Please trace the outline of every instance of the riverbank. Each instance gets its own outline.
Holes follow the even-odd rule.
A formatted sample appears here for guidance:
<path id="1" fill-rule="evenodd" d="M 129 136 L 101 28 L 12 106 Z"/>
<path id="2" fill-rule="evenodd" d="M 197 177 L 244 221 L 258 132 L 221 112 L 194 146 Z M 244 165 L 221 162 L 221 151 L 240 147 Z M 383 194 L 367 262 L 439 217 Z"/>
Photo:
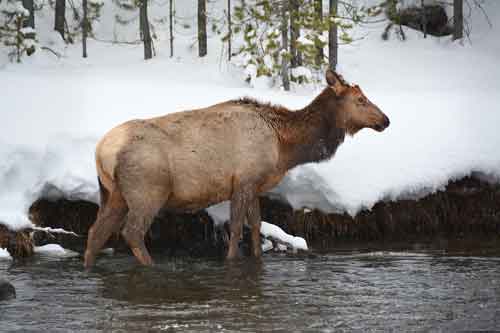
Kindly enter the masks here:
<path id="1" fill-rule="evenodd" d="M 418 200 L 380 201 L 370 210 L 363 211 L 353 217 L 346 214 L 324 213 L 319 210 L 295 210 L 288 204 L 276 199 L 262 196 L 260 201 L 263 220 L 278 226 L 291 235 L 303 237 L 314 250 L 321 251 L 340 244 L 376 241 L 407 242 L 429 239 L 451 239 L 472 237 L 493 240 L 500 237 L 500 185 L 475 178 L 469 177 L 449 183 L 443 191 L 438 191 Z M 56 229 L 61 228 L 74 234 L 64 234 L 25 230 L 16 232 L 0 227 L 0 247 L 6 247 L 14 258 L 32 256 L 34 246 L 56 243 L 66 248 L 82 253 L 84 249 L 88 230 L 95 220 L 98 206 L 92 202 L 81 200 L 73 201 L 66 199 L 55 200 L 39 199 L 32 204 L 29 210 L 29 216 L 33 224 L 39 227 Z M 227 246 L 227 226 L 223 224 L 219 225 L 203 210 L 195 214 L 174 214 L 164 211 L 157 217 L 147 237 L 147 243 L 154 253 L 163 252 L 175 256 L 208 256 L 223 257 Z M 123 241 L 117 235 L 106 245 L 120 250 L 128 251 Z M 248 252 L 247 239 L 242 244 L 242 253 Z"/>

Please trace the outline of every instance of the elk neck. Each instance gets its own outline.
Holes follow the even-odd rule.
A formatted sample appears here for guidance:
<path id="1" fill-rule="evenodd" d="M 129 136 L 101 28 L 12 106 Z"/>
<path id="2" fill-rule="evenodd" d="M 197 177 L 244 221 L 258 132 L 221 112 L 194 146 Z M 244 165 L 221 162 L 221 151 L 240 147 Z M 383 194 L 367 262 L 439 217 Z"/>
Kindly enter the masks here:
<path id="1" fill-rule="evenodd" d="M 340 112 L 341 104 L 339 100 L 332 89 L 327 87 L 308 105 L 302 109 L 293 112 L 289 112 L 289 116 L 282 125 L 277 128 L 278 135 L 281 147 L 280 162 L 281 168 L 288 170 L 298 165 L 307 163 L 324 161 L 334 156 L 338 146 L 344 141 L 346 130 L 337 126 L 340 124 Z"/>

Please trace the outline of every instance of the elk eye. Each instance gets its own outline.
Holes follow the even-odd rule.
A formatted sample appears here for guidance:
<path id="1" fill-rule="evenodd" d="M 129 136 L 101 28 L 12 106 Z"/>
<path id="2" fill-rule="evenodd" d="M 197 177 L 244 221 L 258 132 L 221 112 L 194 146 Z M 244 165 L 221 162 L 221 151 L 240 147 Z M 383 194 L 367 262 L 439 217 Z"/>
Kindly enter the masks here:
<path id="1" fill-rule="evenodd" d="M 363 97 L 359 97 L 358 99 L 359 103 L 364 103 L 364 98 Z"/>

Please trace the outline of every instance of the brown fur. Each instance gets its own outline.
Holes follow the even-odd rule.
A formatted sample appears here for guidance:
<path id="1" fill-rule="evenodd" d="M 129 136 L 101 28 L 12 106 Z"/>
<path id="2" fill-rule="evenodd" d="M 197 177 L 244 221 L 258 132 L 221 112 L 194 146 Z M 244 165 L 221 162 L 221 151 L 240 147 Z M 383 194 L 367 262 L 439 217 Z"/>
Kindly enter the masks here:
<path id="1" fill-rule="evenodd" d="M 142 264 L 150 265 L 152 261 L 144 245 L 144 237 L 157 213 L 163 208 L 173 211 L 195 211 L 226 200 L 231 200 L 231 231 L 228 258 L 236 258 L 242 225 L 245 220 L 252 228 L 252 240 L 255 256 L 260 257 L 260 211 L 258 205 L 258 194 L 267 191 L 279 183 L 289 169 L 301 164 L 322 161 L 333 156 L 347 133 L 352 135 L 362 128 L 369 127 L 382 130 L 389 125 L 388 118 L 374 105 L 366 99 L 359 88 L 348 86 L 340 76 L 329 71 L 327 75 L 328 86 L 305 109 L 294 111 L 246 98 L 222 103 L 203 109 L 175 113 L 145 120 L 132 120 L 113 129 L 101 139 L 96 150 L 96 163 L 103 196 L 98 218 L 89 234 L 84 264 L 88 267 L 94 263 L 96 253 L 113 232 L 120 231 L 135 255 Z"/>

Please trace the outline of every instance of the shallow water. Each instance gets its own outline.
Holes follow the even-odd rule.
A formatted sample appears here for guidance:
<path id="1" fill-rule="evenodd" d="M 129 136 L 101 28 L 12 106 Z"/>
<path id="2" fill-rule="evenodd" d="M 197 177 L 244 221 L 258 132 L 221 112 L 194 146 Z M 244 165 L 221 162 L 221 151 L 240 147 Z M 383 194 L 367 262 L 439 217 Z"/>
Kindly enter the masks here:
<path id="1" fill-rule="evenodd" d="M 155 257 L 157 264 L 153 269 L 136 266 L 135 259 L 125 254 L 99 256 L 97 268 L 89 272 L 83 270 L 81 258 L 52 258 L 40 255 L 23 263 L 14 263 L 0 259 L 0 275 L 14 284 L 17 290 L 17 299 L 0 303 L 0 331 L 66 332 L 71 331 L 160 331 L 179 332 L 202 331 L 223 332 L 306 331 L 310 332 L 351 331 L 418 331 L 500 330 L 500 247 L 477 244 L 473 246 L 424 246 L 417 244 L 410 247 L 392 245 L 339 248 L 309 255 L 266 254 L 261 263 L 248 259 L 230 265 L 219 259 L 202 259 Z"/>

